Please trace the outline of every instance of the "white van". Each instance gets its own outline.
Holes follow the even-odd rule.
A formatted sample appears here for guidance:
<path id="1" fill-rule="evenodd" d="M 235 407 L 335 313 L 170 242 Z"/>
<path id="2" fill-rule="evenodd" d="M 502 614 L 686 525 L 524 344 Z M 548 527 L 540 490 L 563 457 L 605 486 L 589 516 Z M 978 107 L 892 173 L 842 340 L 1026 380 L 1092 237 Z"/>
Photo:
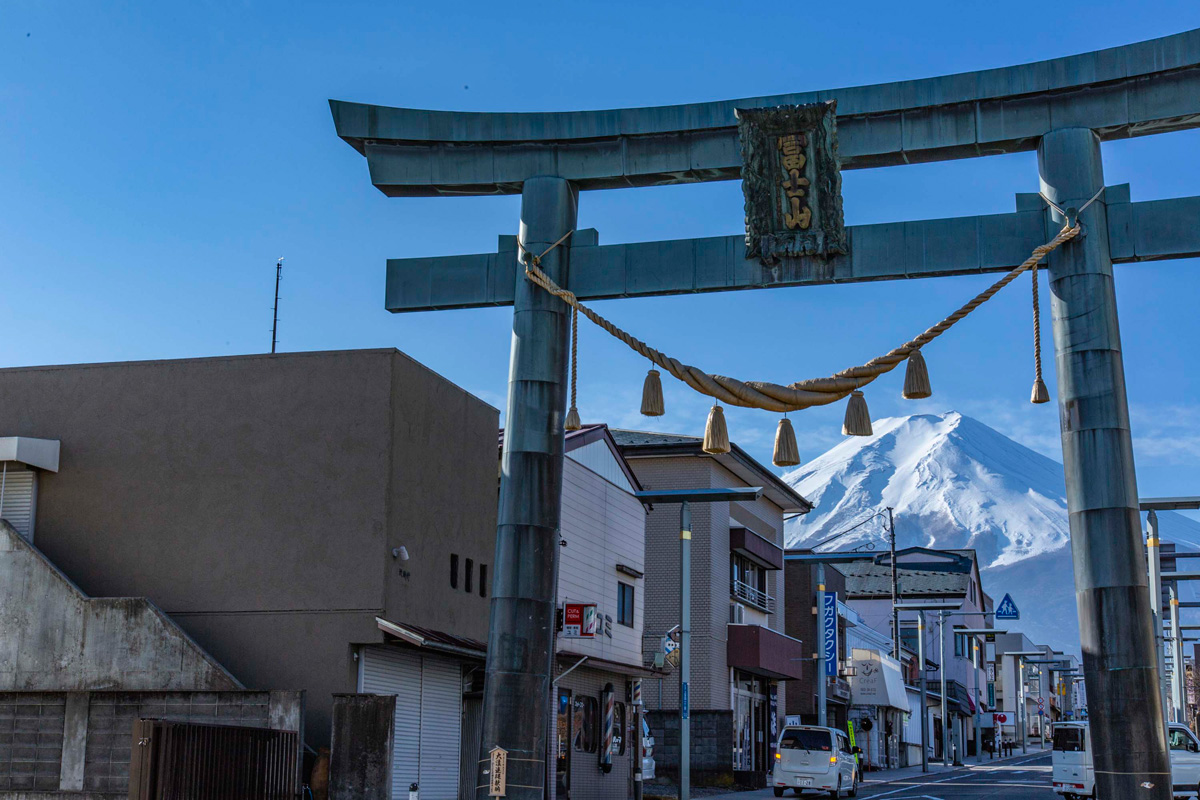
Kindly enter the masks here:
<path id="1" fill-rule="evenodd" d="M 798 796 L 810 790 L 825 792 L 832 798 L 845 796 L 856 797 L 858 777 L 855 757 L 862 750 L 850 746 L 846 733 L 831 728 L 811 726 L 788 726 L 783 729 L 778 740 L 772 775 L 772 781 L 775 797 L 781 797 L 786 789 L 793 789 Z"/>
<path id="2" fill-rule="evenodd" d="M 1052 762 L 1052 778 L 1054 791 L 1069 799 L 1095 797 L 1093 764 L 1089 729 L 1086 722 L 1059 722 L 1054 724 Z M 1176 797 L 1197 797 L 1197 787 L 1200 782 L 1200 742 L 1188 728 L 1180 724 L 1171 724 L 1168 728 L 1168 739 L 1173 789 Z"/>

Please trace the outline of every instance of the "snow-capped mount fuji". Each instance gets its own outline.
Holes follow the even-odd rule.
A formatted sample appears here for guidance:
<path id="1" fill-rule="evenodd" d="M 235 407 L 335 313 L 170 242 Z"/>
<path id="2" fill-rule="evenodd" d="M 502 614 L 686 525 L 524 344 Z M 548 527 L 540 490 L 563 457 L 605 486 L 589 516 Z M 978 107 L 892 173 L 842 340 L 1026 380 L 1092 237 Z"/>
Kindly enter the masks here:
<path id="1" fill-rule="evenodd" d="M 871 437 L 851 437 L 810 462 L 785 475 L 783 479 L 816 505 L 813 511 L 787 523 L 788 546 L 811 546 L 888 506 L 894 508 L 898 547 L 970 548 L 976 551 L 986 591 L 998 600 L 1010 592 L 1022 612 L 1021 622 L 1012 624 L 1037 642 L 1078 652 L 1079 642 L 1062 465 L 1016 442 L 985 424 L 956 412 L 939 415 L 919 415 L 875 420 Z M 1159 513 L 1161 536 L 1184 550 L 1200 550 L 1200 524 L 1177 513 Z M 824 549 L 848 550 L 874 543 L 875 548 L 885 547 L 886 520 L 878 520 L 851 532 Z"/>

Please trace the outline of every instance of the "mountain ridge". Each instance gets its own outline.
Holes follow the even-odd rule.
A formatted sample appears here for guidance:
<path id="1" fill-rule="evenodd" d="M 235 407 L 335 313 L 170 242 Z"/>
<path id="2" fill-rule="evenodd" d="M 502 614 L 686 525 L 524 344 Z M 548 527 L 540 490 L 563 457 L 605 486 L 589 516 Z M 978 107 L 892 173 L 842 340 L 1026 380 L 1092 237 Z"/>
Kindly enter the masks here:
<path id="1" fill-rule="evenodd" d="M 979 421 L 956 412 L 887 418 L 873 422 L 873 436 L 848 438 L 817 458 L 783 475 L 783 480 L 816 504 L 811 513 L 788 521 L 785 538 L 789 547 L 813 546 L 889 506 L 893 507 L 898 545 L 975 550 L 986 592 L 997 600 L 1009 592 L 1023 612 L 1021 621 L 1013 626 L 1037 642 L 1078 653 L 1079 643 L 1063 466 Z M 1200 523 L 1173 512 L 1159 512 L 1161 536 L 1184 550 L 1200 550 Z M 880 518 L 844 535 L 822 549 L 846 550 L 886 544 L 886 521 Z"/>

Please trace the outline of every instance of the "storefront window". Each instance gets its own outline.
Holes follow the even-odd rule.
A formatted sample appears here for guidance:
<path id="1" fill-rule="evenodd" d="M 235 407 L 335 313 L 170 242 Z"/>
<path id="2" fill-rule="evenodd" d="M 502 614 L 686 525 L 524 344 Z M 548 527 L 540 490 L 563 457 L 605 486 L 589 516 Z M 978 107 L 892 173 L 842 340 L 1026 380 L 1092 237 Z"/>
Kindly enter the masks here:
<path id="1" fill-rule="evenodd" d="M 626 707 L 624 703 L 616 702 L 614 705 L 614 755 L 624 755 L 626 751 Z"/>
<path id="2" fill-rule="evenodd" d="M 580 752 L 595 753 L 597 749 L 597 733 L 598 701 L 595 697 L 576 696 L 573 701 L 573 746 L 575 750 Z"/>

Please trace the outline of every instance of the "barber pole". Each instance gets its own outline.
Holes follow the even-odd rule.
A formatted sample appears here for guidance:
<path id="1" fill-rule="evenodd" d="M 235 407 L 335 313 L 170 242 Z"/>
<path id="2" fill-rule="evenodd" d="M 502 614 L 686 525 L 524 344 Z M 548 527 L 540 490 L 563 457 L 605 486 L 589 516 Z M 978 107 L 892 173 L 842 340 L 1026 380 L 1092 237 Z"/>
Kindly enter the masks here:
<path id="1" fill-rule="evenodd" d="M 642 705 L 642 683 L 640 679 L 632 681 L 632 703 L 637 706 Z"/>
<path id="2" fill-rule="evenodd" d="M 602 692 L 602 699 L 604 711 L 603 724 L 603 741 L 600 754 L 600 765 L 602 770 L 607 773 L 613 768 L 612 758 L 614 737 L 615 713 L 615 695 L 613 685 L 609 682 Z"/>

